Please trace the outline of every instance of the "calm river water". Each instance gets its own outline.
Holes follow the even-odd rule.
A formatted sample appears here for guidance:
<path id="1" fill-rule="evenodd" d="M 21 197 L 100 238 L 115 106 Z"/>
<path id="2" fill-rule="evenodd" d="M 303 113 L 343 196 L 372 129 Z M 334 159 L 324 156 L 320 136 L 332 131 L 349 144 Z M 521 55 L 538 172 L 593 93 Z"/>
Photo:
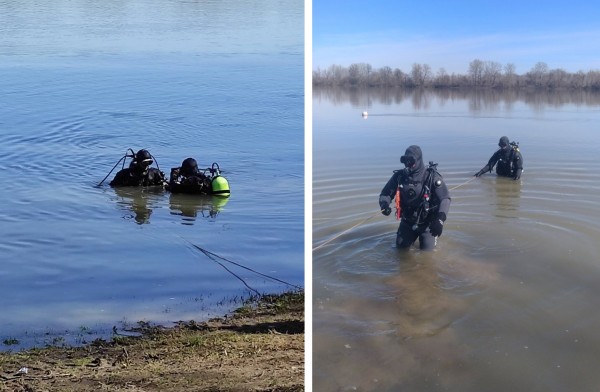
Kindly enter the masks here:
<path id="1" fill-rule="evenodd" d="M 111 0 L 98 2 L 61 0 L 27 1 L 8 0 L 0 4 L 0 196 L 0 344 L 0 349 L 15 350 L 26 346 L 89 340 L 136 321 L 165 322 L 221 316 L 252 294 L 243 283 L 192 245 L 197 245 L 225 259 L 217 259 L 261 293 L 279 292 L 293 288 L 230 264 L 226 259 L 297 286 L 304 285 L 304 5 L 302 1 L 252 0 L 234 2 L 210 1 Z M 195 157 L 203 168 L 217 161 L 233 192 L 229 200 L 173 196 L 165 192 L 135 189 L 117 190 L 107 187 L 116 170 L 102 186 L 96 187 L 128 149 L 148 148 L 166 175 L 186 157 Z"/>
<path id="2" fill-rule="evenodd" d="M 600 243 L 600 133 L 600 96 L 581 94 L 418 93 L 355 92 L 315 89 L 313 93 L 313 277 L 313 370 L 315 391 L 538 391 L 597 391 L 600 381 L 597 363 L 600 355 Z M 420 145 L 426 161 L 435 161 L 451 192 L 452 206 L 436 251 L 426 253 L 414 248 L 405 254 L 394 247 L 397 220 L 379 214 L 378 195 L 394 169 L 400 168 L 399 158 L 410 144 Z M 520 143 L 525 170 L 518 183 L 492 174 L 472 179 L 497 148 L 498 139 L 504 135 Z M 362 111 L 370 114 L 363 120 Z"/>

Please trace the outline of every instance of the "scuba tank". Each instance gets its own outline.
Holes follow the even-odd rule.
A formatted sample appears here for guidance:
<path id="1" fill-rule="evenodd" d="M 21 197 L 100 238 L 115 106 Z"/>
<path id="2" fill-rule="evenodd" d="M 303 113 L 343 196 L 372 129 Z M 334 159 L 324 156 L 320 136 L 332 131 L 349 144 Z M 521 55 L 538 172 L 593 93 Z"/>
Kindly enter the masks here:
<path id="1" fill-rule="evenodd" d="M 422 190 L 420 195 L 421 201 L 420 205 L 417 210 L 417 221 L 412 227 L 413 231 L 418 229 L 419 225 L 425 222 L 429 214 L 430 210 L 437 208 L 438 206 L 430 207 L 430 199 L 431 193 L 433 189 L 434 183 L 433 181 L 434 173 L 437 173 L 437 163 L 430 161 L 427 169 L 427 176 L 425 179 Z M 439 186 L 436 181 L 435 185 Z M 440 184 L 442 183 L 438 180 Z"/>
<path id="2" fill-rule="evenodd" d="M 220 168 L 216 162 L 212 164 L 210 171 L 212 175 L 211 186 L 212 194 L 226 197 L 230 196 L 230 190 L 228 182 L 225 178 L 221 176 Z"/>

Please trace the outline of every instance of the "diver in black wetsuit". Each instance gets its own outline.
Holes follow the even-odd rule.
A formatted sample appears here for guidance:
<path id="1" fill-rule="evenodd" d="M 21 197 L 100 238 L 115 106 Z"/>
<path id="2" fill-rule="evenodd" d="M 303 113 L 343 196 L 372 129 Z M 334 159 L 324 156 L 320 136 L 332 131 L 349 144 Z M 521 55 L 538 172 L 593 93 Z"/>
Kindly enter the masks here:
<path id="1" fill-rule="evenodd" d="M 144 186 L 165 185 L 165 177 L 163 172 L 158 169 L 150 167 L 154 161 L 152 156 L 148 150 L 143 149 L 140 150 L 132 156 L 127 155 L 121 159 L 126 159 L 126 157 L 132 157 L 133 159 L 128 167 L 119 171 L 109 185 L 113 187 L 124 186 Z"/>
<path id="2" fill-rule="evenodd" d="M 398 248 L 408 249 L 418 238 L 421 250 L 431 250 L 436 246 L 438 237 L 442 234 L 443 225 L 446 220 L 451 201 L 449 193 L 441 175 L 436 170 L 437 164 L 430 163 L 429 167 L 425 167 L 422 157 L 422 152 L 419 146 L 413 145 L 406 149 L 405 154 L 399 159 L 406 167 L 402 170 L 396 170 L 381 192 L 379 198 L 379 204 L 383 214 L 387 216 L 391 213 L 390 203 L 395 197 L 400 199 L 400 208 L 397 212 L 401 221 L 397 232 L 396 243 Z"/>
<path id="3" fill-rule="evenodd" d="M 174 193 L 203 194 L 211 194 L 211 179 L 198 169 L 197 161 L 192 158 L 186 158 L 178 168 L 172 168 L 169 181 L 168 190 Z"/>
<path id="4" fill-rule="evenodd" d="M 496 164 L 497 163 L 496 171 L 497 175 L 511 178 L 514 180 L 519 180 L 523 171 L 523 157 L 518 147 L 518 143 L 510 142 L 508 137 L 502 136 L 499 141 L 499 145 L 500 149 L 493 154 L 488 163 L 480 171 L 475 174 L 475 177 L 478 177 L 489 171 L 490 173 Z"/>

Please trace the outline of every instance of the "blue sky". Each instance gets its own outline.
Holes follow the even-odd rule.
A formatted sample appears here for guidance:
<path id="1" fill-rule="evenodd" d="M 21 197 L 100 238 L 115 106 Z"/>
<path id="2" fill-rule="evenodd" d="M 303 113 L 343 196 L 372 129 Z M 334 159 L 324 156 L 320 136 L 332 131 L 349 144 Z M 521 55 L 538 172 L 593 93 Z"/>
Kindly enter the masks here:
<path id="1" fill-rule="evenodd" d="M 347 66 L 353 63 L 369 63 L 375 68 L 387 66 L 409 72 L 413 63 L 428 64 L 435 74 L 442 67 L 449 73 L 467 74 L 469 62 L 475 59 L 515 65 L 517 74 L 524 74 L 540 61 L 546 63 L 550 69 L 560 68 L 572 72 L 600 69 L 600 1 L 531 1 L 523 0 L 481 1 L 467 0 L 447 1 L 439 0 L 421 1 L 387 0 L 383 1 L 327 0 L 312 0 L 313 68 L 326 68 L 333 64 Z"/>

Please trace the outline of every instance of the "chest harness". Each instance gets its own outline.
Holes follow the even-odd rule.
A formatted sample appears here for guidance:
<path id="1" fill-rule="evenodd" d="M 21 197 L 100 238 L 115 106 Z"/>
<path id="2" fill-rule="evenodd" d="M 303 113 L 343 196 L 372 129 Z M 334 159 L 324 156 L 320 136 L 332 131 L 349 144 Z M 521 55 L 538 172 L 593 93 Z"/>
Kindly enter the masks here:
<path id="1" fill-rule="evenodd" d="M 425 179 L 420 187 L 421 181 L 410 181 L 409 175 L 406 169 L 394 171 L 398 174 L 398 183 L 395 198 L 396 216 L 397 220 L 404 219 L 409 223 L 413 223 L 412 230 L 417 230 L 420 224 L 426 223 L 429 212 L 437 209 L 440 205 L 430 205 L 431 196 L 431 192 L 434 186 L 439 187 L 442 182 L 440 179 L 434 181 L 434 173 L 439 174 L 436 169 L 438 164 L 430 161 L 426 170 Z M 404 212 L 402 209 L 401 196 L 403 192 L 408 199 L 406 203 Z"/>
<path id="2" fill-rule="evenodd" d="M 518 142 L 510 142 L 510 149 L 507 155 L 506 153 L 506 158 L 501 156 L 498 161 L 499 166 L 503 166 L 501 167 L 510 174 L 516 169 L 514 164 L 514 160 L 516 153 L 520 151 Z"/>

